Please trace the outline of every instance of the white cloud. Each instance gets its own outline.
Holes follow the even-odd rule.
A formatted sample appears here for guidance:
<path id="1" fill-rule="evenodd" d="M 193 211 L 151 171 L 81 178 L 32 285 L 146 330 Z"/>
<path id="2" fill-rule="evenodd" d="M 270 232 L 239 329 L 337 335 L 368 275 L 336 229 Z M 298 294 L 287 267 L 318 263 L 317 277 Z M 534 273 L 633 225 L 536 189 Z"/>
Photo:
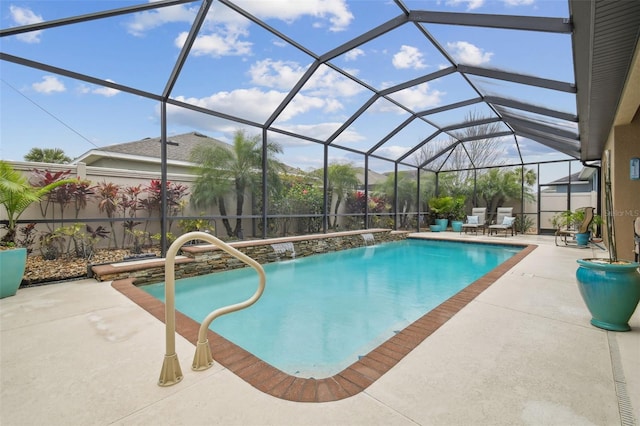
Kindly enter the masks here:
<path id="1" fill-rule="evenodd" d="M 409 150 L 409 147 L 397 146 L 388 146 L 384 145 L 374 152 L 383 157 L 395 159 L 399 158 Z"/>
<path id="2" fill-rule="evenodd" d="M 120 91 L 112 88 L 100 86 L 95 88 L 91 88 L 85 85 L 81 85 L 77 89 L 79 93 L 84 94 L 95 94 L 107 97 L 111 97 L 117 95 Z M 108 79 L 105 81 L 114 82 L 113 80 Z"/>
<path id="3" fill-rule="evenodd" d="M 285 97 L 287 93 L 275 90 L 263 91 L 256 88 L 220 92 L 204 98 L 186 98 L 181 96 L 175 97 L 179 101 L 217 111 L 222 111 L 227 114 L 244 118 L 257 122 L 262 122 L 269 117 Z M 277 119 L 281 122 L 285 122 L 300 114 L 306 113 L 314 109 L 318 110 L 331 111 L 341 106 L 333 99 L 327 99 L 320 97 L 298 94 Z"/>
<path id="4" fill-rule="evenodd" d="M 142 36 L 149 30 L 164 25 L 164 24 L 177 22 L 192 23 L 197 13 L 197 8 L 182 5 L 178 5 L 137 13 L 135 14 L 132 21 L 127 25 L 128 32 L 136 36 Z"/>
<path id="5" fill-rule="evenodd" d="M 336 112 L 343 109 L 343 104 L 339 101 L 336 99 L 326 99 L 326 105 L 324 109 L 324 111 L 329 113 L 334 112 Z"/>
<path id="6" fill-rule="evenodd" d="M 58 92 L 62 92 L 66 91 L 64 84 L 56 76 L 43 76 L 42 81 L 37 83 L 33 83 L 32 87 L 35 91 L 39 93 L 50 94 Z"/>
<path id="7" fill-rule="evenodd" d="M 197 37 L 192 47 L 193 54 L 197 56 L 209 55 L 213 57 L 230 56 L 247 55 L 251 54 L 252 43 L 237 39 L 242 35 L 247 35 L 242 31 L 237 32 L 215 33 L 207 35 L 201 35 Z M 188 35 L 188 32 L 181 32 L 175 40 L 175 47 L 182 48 Z"/>
<path id="8" fill-rule="evenodd" d="M 201 32 L 194 43 L 193 50 L 194 55 L 209 55 L 213 57 L 247 55 L 251 55 L 253 43 L 241 39 L 248 36 L 249 21 L 231 9 L 216 2 L 211 8 Z M 238 2 L 239 6 L 246 7 L 249 12 L 262 19 L 279 19 L 290 23 L 303 16 L 310 16 L 329 21 L 329 31 L 340 31 L 345 29 L 353 18 L 344 0 L 308 0 L 297 2 L 291 2 L 287 0 L 270 0 L 269 2 L 259 1 Z M 192 23 L 197 13 L 197 9 L 179 5 L 135 14 L 133 21 L 129 23 L 128 30 L 132 35 L 141 36 L 147 31 L 165 24 L 178 23 Z M 182 31 L 173 42 L 178 48 L 182 48 L 186 39 L 188 32 Z"/>
<path id="9" fill-rule="evenodd" d="M 324 26 L 323 21 L 329 21 L 329 30 L 333 32 L 342 31 L 346 29 L 354 18 L 349 10 L 345 0 L 306 0 L 302 1 L 280 0 L 261 1 L 249 0 L 239 0 L 235 2 L 241 7 L 244 7 L 253 14 L 262 19 L 278 19 L 290 23 L 303 16 L 310 16 L 322 20 L 313 24 L 314 27 Z"/>
<path id="10" fill-rule="evenodd" d="M 341 122 L 322 122 L 324 123 L 310 124 L 299 124 L 293 125 L 277 126 L 283 130 L 302 135 L 310 135 L 319 140 L 325 140 L 331 136 L 343 123 Z M 342 143 L 349 142 L 356 142 L 364 140 L 364 137 L 353 130 L 349 128 L 340 134 L 340 140 Z M 303 141 L 299 139 L 294 139 L 290 143 L 286 143 L 286 139 L 282 139 L 284 146 L 300 146 Z M 297 144 L 293 142 L 297 140 Z"/>
<path id="11" fill-rule="evenodd" d="M 111 97 L 116 95 L 121 92 L 119 90 L 106 87 L 102 87 L 92 91 L 92 93 L 102 95 L 106 97 Z"/>
<path id="12" fill-rule="evenodd" d="M 281 114 L 279 115 L 278 120 L 285 122 L 290 120 L 298 115 L 303 114 L 315 109 L 319 110 L 329 108 L 330 104 L 324 99 L 320 97 L 307 96 L 299 94 L 294 97 Z"/>
<path id="13" fill-rule="evenodd" d="M 437 90 L 429 90 L 429 85 L 425 83 L 420 85 L 405 89 L 390 95 L 393 99 L 403 104 L 409 108 L 415 111 L 440 105 L 443 97 L 447 93 Z"/>
<path id="14" fill-rule="evenodd" d="M 260 1 L 251 0 L 235 2 L 241 7 L 245 8 L 251 13 L 261 19 L 278 19 L 288 23 L 293 22 L 303 16 L 311 16 L 319 19 L 312 27 L 323 27 L 327 25 L 323 22 L 328 21 L 330 31 L 341 31 L 347 28 L 354 17 L 348 9 L 346 0 L 310 0 L 300 1 L 280 0 Z M 137 36 L 141 36 L 147 31 L 165 24 L 180 22 L 192 23 L 197 13 L 197 8 L 180 5 L 170 7 L 160 8 L 135 14 L 133 21 L 128 24 L 128 31 Z M 216 26 L 241 26 L 248 27 L 249 23 L 245 18 L 231 9 L 221 4 L 215 3 L 209 11 L 204 27 L 210 31 Z"/>
<path id="15" fill-rule="evenodd" d="M 330 97 L 351 97 L 361 92 L 365 89 L 360 85 L 329 68 L 328 66 L 322 65 L 315 72 L 303 88 L 303 90 L 315 96 Z"/>
<path id="16" fill-rule="evenodd" d="M 9 7 L 11 19 L 19 26 L 33 24 L 43 22 L 43 18 L 39 15 L 35 14 L 32 10 L 12 5 Z M 34 31 L 17 35 L 17 39 L 27 43 L 39 43 L 42 31 Z"/>
<path id="17" fill-rule="evenodd" d="M 100 95 L 107 97 L 111 97 L 116 95 L 121 92 L 119 90 L 107 87 L 100 87 L 93 90 L 92 89 L 92 93 Z M 114 81 L 107 79 L 108 82 L 114 83 Z"/>
<path id="18" fill-rule="evenodd" d="M 329 110 L 335 110 L 339 103 L 334 99 L 354 96 L 364 90 L 362 86 L 345 77 L 322 64 L 302 88 L 302 92 L 310 96 L 325 97 L 327 105 L 334 105 Z M 277 61 L 266 59 L 252 65 L 249 71 L 251 83 L 266 87 L 288 91 L 296 84 L 306 71 L 308 67 L 304 67 L 293 61 Z"/>
<path id="19" fill-rule="evenodd" d="M 484 4 L 484 0 L 447 0 L 446 5 L 455 7 L 459 5 L 465 5 L 467 6 L 467 10 L 472 10 L 477 9 L 483 6 Z"/>
<path id="20" fill-rule="evenodd" d="M 460 63 L 471 65 L 481 65 L 489 62 L 494 53 L 490 52 L 486 52 L 482 49 L 470 43 L 463 41 L 458 41 L 456 42 L 451 42 L 447 43 L 447 47 L 454 58 Z"/>
<path id="21" fill-rule="evenodd" d="M 503 0 L 506 6 L 512 6 L 510 7 L 517 6 L 524 6 L 531 5 L 535 3 L 535 0 Z"/>
<path id="22" fill-rule="evenodd" d="M 180 96 L 175 98 L 180 101 L 216 111 L 223 111 L 227 114 L 243 117 L 253 121 L 260 122 L 265 120 L 282 101 L 285 97 L 286 93 L 273 90 L 265 92 L 255 88 L 219 92 L 207 97 L 199 98 L 187 98 Z M 202 118 L 206 120 L 207 116 Z"/>
<path id="23" fill-rule="evenodd" d="M 301 66 L 297 63 L 293 61 L 275 61 L 271 59 L 266 59 L 255 63 L 250 67 L 249 74 L 251 78 L 251 83 L 266 87 L 275 88 L 283 90 L 288 90 L 297 83 L 307 69 Z"/>
<path id="24" fill-rule="evenodd" d="M 423 56 L 421 52 L 415 47 L 406 45 L 402 45 L 400 51 L 393 56 L 393 65 L 398 69 L 405 69 L 409 68 L 418 69 L 425 68 L 426 65 L 423 61 Z"/>
<path id="25" fill-rule="evenodd" d="M 365 53 L 362 49 L 358 48 L 356 48 L 351 50 L 345 54 L 345 60 L 348 61 L 352 61 L 357 59 L 357 57 L 366 55 L 365 54 Z"/>

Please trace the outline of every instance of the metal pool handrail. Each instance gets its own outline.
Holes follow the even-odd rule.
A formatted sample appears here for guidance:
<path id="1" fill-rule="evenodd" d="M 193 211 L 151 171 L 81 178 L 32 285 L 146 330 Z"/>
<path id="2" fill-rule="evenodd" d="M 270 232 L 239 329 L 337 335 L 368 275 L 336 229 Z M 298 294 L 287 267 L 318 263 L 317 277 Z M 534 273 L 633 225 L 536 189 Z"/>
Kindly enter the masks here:
<path id="1" fill-rule="evenodd" d="M 181 381 L 183 376 L 175 349 L 175 258 L 178 251 L 186 242 L 193 240 L 204 240 L 218 247 L 222 250 L 252 267 L 257 271 L 259 278 L 259 286 L 253 296 L 243 302 L 219 308 L 210 313 L 203 321 L 200 326 L 197 345 L 192 366 L 193 371 L 201 371 L 210 368 L 213 364 L 213 359 L 207 336 L 207 331 L 212 321 L 219 316 L 245 308 L 256 302 L 264 291 L 266 280 L 265 272 L 258 262 L 231 246 L 210 234 L 198 231 L 190 232 L 179 237 L 172 243 L 167 252 L 165 264 L 165 313 L 166 335 L 166 350 L 163 364 L 158 384 L 162 386 L 170 386 Z"/>

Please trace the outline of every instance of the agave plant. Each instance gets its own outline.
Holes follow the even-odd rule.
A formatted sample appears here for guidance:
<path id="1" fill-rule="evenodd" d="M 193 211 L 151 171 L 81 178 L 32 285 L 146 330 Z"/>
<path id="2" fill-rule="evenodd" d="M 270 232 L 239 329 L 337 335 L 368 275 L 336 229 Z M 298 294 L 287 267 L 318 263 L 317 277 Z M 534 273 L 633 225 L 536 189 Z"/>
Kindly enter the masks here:
<path id="1" fill-rule="evenodd" d="M 48 193 L 59 186 L 74 182 L 74 179 L 66 179 L 55 182 L 42 187 L 36 187 L 30 184 L 28 180 L 23 174 L 16 170 L 7 162 L 0 160 L 0 204 L 6 209 L 9 224 L 5 225 L 7 232 L 2 238 L 1 242 L 15 244 L 16 231 L 17 221 L 24 211 L 34 202 L 38 202 Z"/>

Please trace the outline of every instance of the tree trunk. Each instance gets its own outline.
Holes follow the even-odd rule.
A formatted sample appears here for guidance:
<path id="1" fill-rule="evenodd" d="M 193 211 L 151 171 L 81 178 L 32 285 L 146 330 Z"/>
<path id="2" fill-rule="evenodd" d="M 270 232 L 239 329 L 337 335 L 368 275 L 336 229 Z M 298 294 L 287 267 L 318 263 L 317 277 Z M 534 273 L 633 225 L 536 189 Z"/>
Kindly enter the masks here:
<path id="1" fill-rule="evenodd" d="M 336 229 L 338 217 L 338 213 L 339 207 L 342 201 L 342 196 L 338 194 L 334 211 L 335 217 L 334 215 L 333 229 Z"/>
<path id="2" fill-rule="evenodd" d="M 243 182 L 236 181 L 236 223 L 235 228 L 233 232 L 236 237 L 242 239 L 242 218 L 241 218 L 243 210 L 245 185 Z"/>
<path id="3" fill-rule="evenodd" d="M 225 202 L 223 197 L 219 197 L 218 200 L 218 204 L 221 216 L 223 216 L 222 221 L 225 228 L 228 236 L 231 237 L 233 236 L 233 231 L 228 220 Z"/>

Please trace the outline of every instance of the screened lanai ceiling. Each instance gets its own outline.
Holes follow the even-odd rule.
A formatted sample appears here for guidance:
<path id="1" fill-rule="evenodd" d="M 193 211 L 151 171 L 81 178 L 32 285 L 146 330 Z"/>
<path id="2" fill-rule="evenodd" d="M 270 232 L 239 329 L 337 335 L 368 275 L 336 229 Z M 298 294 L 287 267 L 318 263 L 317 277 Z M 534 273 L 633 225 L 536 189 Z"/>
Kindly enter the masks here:
<path id="1" fill-rule="evenodd" d="M 284 161 L 305 168 L 322 167 L 323 147 L 327 147 L 329 161 L 359 158 L 383 164 L 380 169 L 409 166 L 435 171 L 522 164 L 569 159 L 598 160 L 611 125 L 638 38 L 640 2 L 503 0 L 283 1 L 172 0 L 144 2 L 120 1 L 22 1 L 3 5 L 1 38 L 3 123 L 2 158 L 19 157 L 5 141 L 16 147 L 60 145 L 73 157 L 96 147 L 162 135 L 165 141 L 172 135 L 194 130 L 222 140 L 229 140 L 238 128 L 282 145 Z M 30 123 L 42 123 L 43 136 L 23 119 L 30 114 Z M 477 147 L 491 143 L 492 156 Z M 37 110 L 36 114 L 16 105 L 22 102 Z"/>

